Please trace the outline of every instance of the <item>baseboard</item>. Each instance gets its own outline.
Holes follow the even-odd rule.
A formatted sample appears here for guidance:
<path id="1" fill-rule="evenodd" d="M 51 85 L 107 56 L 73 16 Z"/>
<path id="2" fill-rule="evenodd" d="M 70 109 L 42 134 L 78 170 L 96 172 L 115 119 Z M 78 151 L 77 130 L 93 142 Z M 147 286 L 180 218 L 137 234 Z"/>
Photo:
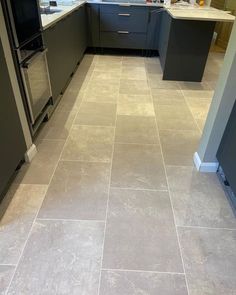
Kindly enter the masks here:
<path id="1" fill-rule="evenodd" d="M 25 156 L 25 161 L 29 163 L 30 162 L 31 162 L 34 157 L 37 153 L 37 149 L 35 144 L 32 144 L 30 148 L 26 151 Z"/>
<path id="2" fill-rule="evenodd" d="M 193 160 L 194 160 L 194 163 L 196 167 L 199 172 L 216 172 L 218 170 L 219 164 L 218 162 L 202 162 L 197 152 L 195 152 Z"/>

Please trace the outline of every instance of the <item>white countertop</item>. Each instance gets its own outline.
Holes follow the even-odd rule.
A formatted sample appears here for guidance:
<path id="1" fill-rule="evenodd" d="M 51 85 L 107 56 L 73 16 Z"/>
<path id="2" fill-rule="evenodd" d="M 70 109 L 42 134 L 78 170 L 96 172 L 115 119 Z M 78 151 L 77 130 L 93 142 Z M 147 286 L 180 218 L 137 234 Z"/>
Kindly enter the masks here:
<path id="1" fill-rule="evenodd" d="M 166 7 L 162 4 L 158 4 L 132 3 L 131 1 L 130 5 L 149 6 L 164 7 L 167 12 L 174 18 L 176 19 L 191 20 L 212 21 L 234 22 L 235 18 L 236 17 L 224 11 L 218 10 L 214 8 L 210 7 L 188 6 L 181 6 L 171 5 L 170 7 Z M 87 0 L 82 0 L 77 3 L 71 6 L 58 6 L 58 8 L 63 11 L 52 14 L 46 15 L 45 14 L 41 15 L 43 29 L 46 29 L 54 24 L 81 6 L 88 2 L 88 3 L 111 4 L 123 4 L 125 3 L 113 2 L 103 2 L 100 0 L 93 0 L 85 1 Z"/>

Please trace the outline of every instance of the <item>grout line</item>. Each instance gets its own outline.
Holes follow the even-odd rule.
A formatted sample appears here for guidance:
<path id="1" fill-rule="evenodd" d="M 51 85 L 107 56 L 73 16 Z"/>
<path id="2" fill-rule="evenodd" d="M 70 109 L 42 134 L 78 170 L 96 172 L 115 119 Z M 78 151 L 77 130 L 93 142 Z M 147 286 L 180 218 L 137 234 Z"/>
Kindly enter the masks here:
<path id="1" fill-rule="evenodd" d="M 184 273 L 186 285 L 187 291 L 188 294 L 190 295 L 189 287 L 188 286 L 188 282 L 187 280 L 185 267 L 183 257 L 180 241 L 176 224 L 176 220 L 174 212 L 173 203 L 172 199 L 169 185 L 168 180 L 166 169 L 165 161 L 163 152 L 162 147 L 162 145 L 160 137 L 159 129 L 156 117 L 155 115 L 155 119 L 156 125 L 157 133 L 160 143 L 160 149 L 163 163 L 165 176 L 166 178 L 167 186 L 169 193 L 170 202 L 173 216 L 175 229 L 176 234 L 179 248 L 180 255 L 182 263 L 182 265 Z M 152 96 L 152 92 L 150 89 L 153 104 L 154 104 L 153 95 Z"/>
<path id="2" fill-rule="evenodd" d="M 103 223 L 106 221 L 104 220 L 96 220 L 90 219 L 92 220 L 88 219 L 73 219 L 57 218 L 40 218 L 42 217 L 38 218 L 37 216 L 36 221 L 36 222 L 39 221 L 63 221 L 68 222 L 66 221 L 71 222 L 92 222 Z"/>
<path id="3" fill-rule="evenodd" d="M 126 272 L 131 272 L 144 273 L 157 274 L 161 274 L 178 275 L 185 275 L 184 273 L 178 272 L 166 272 L 156 271 L 142 270 L 138 270 L 122 269 L 114 269 L 106 268 L 102 268 L 103 271 L 109 271 Z"/>
<path id="4" fill-rule="evenodd" d="M 7 266 L 16 267 L 16 264 L 10 264 L 4 263 L 0 263 L 0 266 Z"/>
<path id="5" fill-rule="evenodd" d="M 137 145 L 144 146 L 142 145 L 147 146 L 160 146 L 160 143 L 139 143 L 141 142 L 137 143 L 133 143 L 119 142 L 115 141 L 115 144 L 124 145 Z"/>
<path id="6" fill-rule="evenodd" d="M 117 118 L 117 106 L 116 108 L 115 123 L 114 130 L 113 145 L 111 157 L 110 175 L 109 181 L 108 194 L 107 202 L 106 207 L 105 225 L 104 228 L 104 235 L 102 248 L 102 252 L 100 268 L 100 272 L 98 286 L 98 290 L 97 294 L 99 295 L 100 294 L 101 280 L 102 272 L 103 258 L 104 254 L 105 240 L 107 224 L 108 215 L 110 196 L 111 188 L 111 184 L 112 170 L 114 153 L 115 145 L 115 141 Z M 119 79 L 119 90 L 120 88 L 120 83 L 121 79 Z M 122 62 L 123 60 L 123 55 L 122 57 Z"/>
<path id="7" fill-rule="evenodd" d="M 220 228 L 216 227 L 215 228 L 211 227 L 197 226 L 180 225 L 175 225 L 179 228 L 186 228 L 195 229 L 199 229 L 214 230 L 225 230 L 232 231 L 236 231 L 236 228 L 222 228 L 224 227 Z"/>
<path id="8" fill-rule="evenodd" d="M 43 199 L 41 205 L 38 209 L 31 225 L 31 227 L 22 248 L 21 253 L 18 260 L 14 271 L 12 275 L 12 277 L 5 292 L 6 295 L 7 295 L 11 286 L 11 285 L 16 273 L 16 271 L 22 258 L 28 241 L 32 232 L 33 228 L 34 225 L 38 216 L 40 210 L 42 206 L 44 200 L 46 196 L 48 190 L 51 183 L 56 170 L 58 166 L 63 153 L 65 147 L 68 141 L 70 131 L 72 128 L 74 122 L 81 106 L 81 102 L 80 104 L 77 111 L 76 110 L 76 114 L 72 122 L 71 126 L 68 131 L 68 135 L 65 141 L 60 154 L 57 162 L 55 166 L 54 170 L 52 174 L 49 182 Z M 56 109 L 55 111 L 57 111 Z"/>
<path id="9" fill-rule="evenodd" d="M 124 187 L 115 187 L 111 186 L 111 189 L 124 190 L 129 190 L 140 191 L 144 191 L 159 192 L 168 192 L 168 190 L 160 189 L 150 189 L 140 188 Z"/>

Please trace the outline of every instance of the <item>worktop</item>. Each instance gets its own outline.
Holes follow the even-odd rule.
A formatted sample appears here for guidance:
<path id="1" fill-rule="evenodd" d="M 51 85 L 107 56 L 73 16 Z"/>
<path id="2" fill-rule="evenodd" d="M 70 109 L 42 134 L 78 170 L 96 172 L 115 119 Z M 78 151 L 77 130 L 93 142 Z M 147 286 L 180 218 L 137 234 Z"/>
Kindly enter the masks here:
<path id="1" fill-rule="evenodd" d="M 105 5 L 112 5 L 110 4 L 119 5 L 146 6 L 149 7 L 161 7 L 167 11 L 170 15 L 172 17 L 175 19 L 192 20 L 211 21 L 234 22 L 235 18 L 236 17 L 224 11 L 218 10 L 214 8 L 207 6 L 203 7 L 195 6 L 179 6 L 173 5 L 166 7 L 165 5 L 157 3 L 141 3 L 143 2 L 137 3 L 133 2 L 127 3 L 115 1 L 116 2 L 105 2 L 101 0 L 82 0 L 77 3 L 71 6 L 57 6 L 62 11 L 52 14 L 45 14 L 41 15 L 43 29 L 46 29 L 57 22 L 62 19 L 75 10 L 87 3 L 91 3 Z"/>

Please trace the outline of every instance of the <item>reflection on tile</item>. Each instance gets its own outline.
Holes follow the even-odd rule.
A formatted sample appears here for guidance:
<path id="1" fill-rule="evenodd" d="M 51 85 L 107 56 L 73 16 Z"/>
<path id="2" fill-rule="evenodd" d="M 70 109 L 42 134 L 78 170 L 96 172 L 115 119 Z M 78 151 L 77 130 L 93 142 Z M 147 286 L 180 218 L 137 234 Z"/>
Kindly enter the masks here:
<path id="1" fill-rule="evenodd" d="M 120 94 L 137 95 L 149 95 L 150 93 L 149 85 L 148 85 L 147 81 L 142 81 L 140 84 L 140 80 L 133 80 L 121 79 L 120 82 Z"/>
<path id="2" fill-rule="evenodd" d="M 186 99 L 190 109 L 193 115 L 196 120 L 206 120 L 206 118 L 208 114 L 210 106 L 210 104 L 209 99 L 200 99 L 200 100 L 197 98 L 190 98 Z"/>
<path id="3" fill-rule="evenodd" d="M 124 56 L 122 61 L 122 65 L 125 66 L 143 66 L 145 65 L 144 61 L 145 63 L 145 58 L 138 56 Z"/>
<path id="4" fill-rule="evenodd" d="M 155 144 L 159 143 L 157 132 L 155 119 L 151 117 L 131 116 L 118 116 L 117 119 L 116 129 L 115 136 L 115 140 L 116 142 L 127 143 L 142 143 Z"/>
<path id="5" fill-rule="evenodd" d="M 60 162 L 54 175 L 45 198 L 39 214 L 39 218 L 73 219 L 98 220 L 104 220 L 106 213 L 106 206 L 108 195 L 108 189 L 110 170 L 110 164 L 102 163 L 71 162 L 73 161 L 65 162 Z"/>
<path id="6" fill-rule="evenodd" d="M 10 282 L 14 272 L 15 267 L 14 266 L 0 265 L 0 295 L 5 295 Z"/>
<path id="7" fill-rule="evenodd" d="M 212 229 L 192 228 L 179 228 L 180 241 L 182 249 L 189 290 L 191 295 L 219 295 L 226 294 L 235 295 L 236 283 L 235 277 L 236 269 L 236 231 Z"/>
<path id="8" fill-rule="evenodd" d="M 210 102 L 214 94 L 214 91 L 210 90 L 182 90 L 183 94 L 186 98 L 196 98 L 200 100 L 203 99 L 209 99 L 209 103 Z"/>
<path id="9" fill-rule="evenodd" d="M 110 195 L 109 202 L 108 217 L 106 231 L 103 259 L 103 268 L 118 269 L 127 269 L 172 272 L 183 272 L 182 264 L 180 254 L 171 206 L 169 196 L 167 192 L 160 192 L 136 190 L 126 190 L 112 189 Z"/>
<path id="10" fill-rule="evenodd" d="M 41 205 L 46 192 L 47 186 L 45 185 L 13 185 L 8 192 L 11 196 L 12 200 L 5 214 L 1 220 L 0 225 L 0 264 L 15 264 L 17 263 L 24 245 L 28 236 L 30 230 L 35 217 Z"/>
<path id="11" fill-rule="evenodd" d="M 166 129 L 181 130 L 197 130 L 197 126 L 190 111 L 189 110 L 186 104 L 181 104 L 183 105 L 173 105 L 175 106 L 167 105 L 157 105 L 155 108 L 157 119 L 158 126 L 160 130 Z"/>
<path id="12" fill-rule="evenodd" d="M 168 165 L 193 166 L 193 155 L 197 148 L 199 141 L 200 137 L 200 133 L 198 131 L 190 130 L 175 130 L 174 132 L 170 130 L 160 130 L 160 137 L 164 156 L 165 164 Z"/>
<path id="13" fill-rule="evenodd" d="M 69 112 L 59 111 L 55 112 L 48 122 L 46 122 L 39 134 L 39 139 L 62 140 L 66 140 L 69 134 L 70 129 L 77 112 L 76 111 L 76 110 Z"/>
<path id="14" fill-rule="evenodd" d="M 71 130 L 68 140 L 62 154 L 62 160 L 78 160 L 83 161 L 106 162 L 111 162 L 112 149 L 114 138 L 114 128 L 112 127 L 85 126 L 74 125 Z"/>
<path id="15" fill-rule="evenodd" d="M 150 84 L 149 84 L 152 89 L 176 89 L 176 90 L 180 89 L 180 87 L 178 83 L 179 82 L 174 81 L 170 81 L 164 80 L 156 79 L 156 82 L 152 80 Z"/>
<path id="16" fill-rule="evenodd" d="M 85 125 L 110 126 L 114 126 L 115 125 L 116 115 L 116 106 L 115 104 L 105 103 L 83 102 L 81 105 L 80 109 L 74 122 L 74 124 Z"/>
<path id="17" fill-rule="evenodd" d="M 43 140 L 36 143 L 37 149 L 38 152 L 31 163 L 25 163 L 21 168 L 15 180 L 16 183 L 33 184 L 49 184 L 51 178 L 56 166 L 64 145 L 64 141 L 59 140 L 53 141 L 55 140 Z"/>
<path id="18" fill-rule="evenodd" d="M 187 167 L 170 167 L 172 166 L 166 168 L 170 190 L 171 190 L 172 201 L 175 213 L 176 221 L 178 225 L 189 226 L 197 226 L 223 228 L 236 228 L 236 220 L 225 194 L 220 184 L 217 176 L 213 173 L 200 173 L 195 170 L 195 168 Z"/>
<path id="19" fill-rule="evenodd" d="M 125 103 L 118 103 L 117 108 L 117 114 L 119 115 L 138 116 L 155 116 L 154 108 L 152 103 L 132 103 L 126 102 L 128 103 L 123 102 Z"/>
<path id="20" fill-rule="evenodd" d="M 121 77 L 121 71 L 115 71 L 110 72 L 104 71 L 105 72 L 96 70 L 94 71 L 93 71 L 91 79 L 94 80 L 98 80 L 98 81 L 102 80 L 106 79 L 104 80 L 116 79 L 120 79 Z"/>
<path id="21" fill-rule="evenodd" d="M 120 94 L 118 98 L 118 103 L 152 103 L 152 98 L 150 94 L 144 95 L 140 95 Z"/>
<path id="22" fill-rule="evenodd" d="M 163 89 L 152 89 L 152 95 L 154 103 L 154 104 L 159 105 L 176 105 L 181 106 L 186 104 L 185 101 L 184 97 L 180 90 L 176 90 L 170 89 L 169 90 Z"/>
<path id="23" fill-rule="evenodd" d="M 124 66 L 123 65 L 121 74 L 122 79 L 135 80 L 146 80 L 147 78 L 146 71 L 144 65 L 143 67 L 129 66 Z"/>
<path id="24" fill-rule="evenodd" d="M 125 144 L 115 144 L 115 147 L 113 161 L 112 174 L 111 185 L 114 187 L 130 188 L 159 189 L 167 189 L 166 179 L 165 176 L 160 149 L 161 148 L 157 145 Z"/>
<path id="25" fill-rule="evenodd" d="M 84 221 L 80 222 L 56 221 L 42 221 L 35 223 L 29 240 L 26 246 L 24 253 L 12 282 L 8 293 L 9 295 L 18 294 L 30 295 L 51 294 L 85 294 L 92 295 L 97 294 L 98 288 L 102 250 L 104 225 L 102 222 L 89 222 Z"/>
<path id="26" fill-rule="evenodd" d="M 188 295 L 184 275 L 175 275 L 160 273 L 156 273 L 120 271 L 107 271 L 103 270 L 101 280 L 100 295 L 136 295 L 140 294 L 155 295 Z"/>

